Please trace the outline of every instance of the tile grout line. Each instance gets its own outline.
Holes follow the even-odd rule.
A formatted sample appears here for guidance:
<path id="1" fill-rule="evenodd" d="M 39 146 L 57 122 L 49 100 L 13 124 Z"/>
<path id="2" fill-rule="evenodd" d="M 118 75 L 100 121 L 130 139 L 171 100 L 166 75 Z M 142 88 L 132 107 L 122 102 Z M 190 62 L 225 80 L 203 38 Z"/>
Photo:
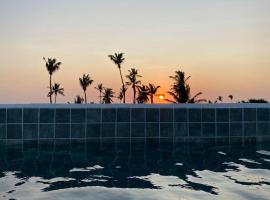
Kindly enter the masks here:
<path id="1" fill-rule="evenodd" d="M 5 120 L 6 124 L 5 123 L 6 131 L 5 130 L 6 134 L 5 132 L 6 136 L 5 138 L 7 139 L 8 138 L 7 134 L 8 136 L 7 132 L 8 134 L 7 129 L 8 127 L 7 126 L 8 122 L 7 124 L 7 114 L 8 110 L 6 107 L 5 119 L 6 118 Z"/>
<path id="2" fill-rule="evenodd" d="M 103 118 L 102 117 L 103 113 L 103 109 L 101 107 L 100 110 L 100 118 L 99 116 L 100 120 L 99 118 L 100 123 L 99 121 L 100 126 L 99 130 L 100 128 L 99 133 L 99 140 L 102 141 L 102 122 Z"/>
<path id="3" fill-rule="evenodd" d="M 55 134 L 56 130 L 56 109 L 53 110 L 54 114 L 54 123 L 53 121 L 54 129 L 54 139 L 56 139 L 55 135 L 56 136 Z"/>
<path id="4" fill-rule="evenodd" d="M 118 117 L 117 119 L 118 113 L 118 108 L 116 109 L 115 107 L 115 117 L 114 126 L 114 130 L 115 144 L 117 141 L 117 125 Z"/>
<path id="5" fill-rule="evenodd" d="M 24 109 L 22 109 L 22 128 L 21 126 L 22 130 L 22 139 L 24 139 L 24 127 L 23 129 L 24 123 Z"/>
<path id="6" fill-rule="evenodd" d="M 39 143 L 40 135 L 40 108 L 38 108 L 38 138 L 37 136 L 38 140 L 38 144 Z"/>
<path id="7" fill-rule="evenodd" d="M 71 140 L 71 107 L 69 110 L 69 140 Z"/>
<path id="8" fill-rule="evenodd" d="M 86 143 L 87 137 L 87 116 L 88 118 L 87 113 L 87 109 L 85 106 L 84 111 L 85 109 L 84 123 L 85 127 L 84 128 L 84 133 L 85 131 L 84 135 L 85 141 Z"/>
<path id="9" fill-rule="evenodd" d="M 130 119 L 129 122 L 130 120 L 129 133 L 129 140 L 131 143 L 131 136 L 132 132 L 131 134 L 132 130 L 131 126 L 132 124 L 132 110 L 133 109 L 129 108 L 130 115 Z"/>

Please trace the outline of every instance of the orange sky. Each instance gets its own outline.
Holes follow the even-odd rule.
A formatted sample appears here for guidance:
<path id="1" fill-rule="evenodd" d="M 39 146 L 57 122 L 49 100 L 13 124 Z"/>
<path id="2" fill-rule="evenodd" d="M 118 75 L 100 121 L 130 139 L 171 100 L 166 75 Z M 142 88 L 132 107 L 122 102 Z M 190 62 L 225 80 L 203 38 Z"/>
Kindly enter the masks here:
<path id="1" fill-rule="evenodd" d="M 266 0 L 256 1 L 249 0 L 229 1 L 224 0 L 218 1 L 207 0 L 202 2 L 184 0 L 167 2 L 159 0 L 139 1 L 128 1 L 115 0 L 108 2 L 95 0 L 75 2 L 62 0 L 38 2 L 31 0 L 25 0 L 24 3 L 12 1 L 0 1 L 0 22 L 1 26 L 0 41 L 0 93 L 0 103 L 41 103 L 48 102 L 46 95 L 49 78 L 42 57 L 54 57 L 63 63 L 60 70 L 53 78 L 53 82 L 59 82 L 65 89 L 66 97 L 59 97 L 60 103 L 73 102 L 75 95 L 83 93 L 79 85 L 78 78 L 84 73 L 89 73 L 95 82 L 88 92 L 88 99 L 96 102 L 98 94 L 93 88 L 100 82 L 118 92 L 121 83 L 117 67 L 108 59 L 107 55 L 118 51 L 125 52 L 126 60 L 123 66 L 123 71 L 125 75 L 130 67 L 136 67 L 142 76 L 142 81 L 145 85 L 150 82 L 161 86 L 160 93 L 166 93 L 171 83 L 168 76 L 173 75 L 175 70 L 182 70 L 192 77 L 190 81 L 192 93 L 203 92 L 202 97 L 213 100 L 221 94 L 227 102 L 228 94 L 233 94 L 236 100 L 251 98 L 265 98 L 270 100 L 269 86 L 270 62 L 269 56 L 270 48 L 270 16 L 269 12 L 270 2 Z"/>

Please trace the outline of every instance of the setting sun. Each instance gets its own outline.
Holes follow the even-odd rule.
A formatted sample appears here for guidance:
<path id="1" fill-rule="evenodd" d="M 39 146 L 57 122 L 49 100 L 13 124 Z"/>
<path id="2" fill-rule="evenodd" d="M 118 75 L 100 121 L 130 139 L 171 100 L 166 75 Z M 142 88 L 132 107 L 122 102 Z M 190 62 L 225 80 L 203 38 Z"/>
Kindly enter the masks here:
<path id="1" fill-rule="evenodd" d="M 159 95 L 159 99 L 162 100 L 164 100 L 164 95 Z"/>

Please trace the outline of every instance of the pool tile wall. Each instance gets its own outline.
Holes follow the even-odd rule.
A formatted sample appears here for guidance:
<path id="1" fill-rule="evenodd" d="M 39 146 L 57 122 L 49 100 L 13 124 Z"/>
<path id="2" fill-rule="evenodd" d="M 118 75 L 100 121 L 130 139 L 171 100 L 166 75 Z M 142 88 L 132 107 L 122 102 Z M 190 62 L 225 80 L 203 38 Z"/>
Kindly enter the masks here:
<path id="1" fill-rule="evenodd" d="M 51 105 L 43 105 L 0 105 L 0 140 L 57 140 L 64 139 L 73 140 L 110 139 L 117 140 L 124 139 L 128 141 L 134 140 L 157 139 L 183 140 L 196 139 L 225 139 L 229 141 L 233 141 L 251 139 L 256 139 L 265 140 L 270 138 L 270 104 L 188 104 L 172 105 L 168 104 L 152 105 Z"/>

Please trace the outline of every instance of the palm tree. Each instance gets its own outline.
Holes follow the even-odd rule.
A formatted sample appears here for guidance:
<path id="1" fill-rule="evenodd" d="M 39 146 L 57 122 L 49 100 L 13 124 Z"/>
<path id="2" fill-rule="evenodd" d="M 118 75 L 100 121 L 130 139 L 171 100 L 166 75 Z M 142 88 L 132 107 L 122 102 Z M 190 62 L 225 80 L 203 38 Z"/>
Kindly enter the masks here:
<path id="1" fill-rule="evenodd" d="M 99 91 L 100 104 L 102 104 L 102 92 L 104 88 L 103 89 L 103 84 L 98 84 L 97 87 L 94 88 Z"/>
<path id="2" fill-rule="evenodd" d="M 59 83 L 55 83 L 52 87 L 52 91 L 48 93 L 48 96 L 50 96 L 54 95 L 55 97 L 55 105 L 56 103 L 57 95 L 60 94 L 63 96 L 64 96 L 64 88 L 61 88 Z"/>
<path id="3" fill-rule="evenodd" d="M 45 57 L 43 57 L 44 62 L 45 60 L 47 70 L 49 74 L 49 91 L 48 96 L 50 99 L 50 103 L 52 104 L 52 77 L 53 73 L 54 73 L 58 70 L 59 70 L 61 64 L 62 64 L 61 62 L 57 62 L 57 60 L 55 58 L 51 59 L 53 58 L 48 58 L 47 61 Z"/>
<path id="4" fill-rule="evenodd" d="M 117 97 L 120 101 L 120 104 L 122 102 L 124 95 L 124 94 L 127 90 L 127 89 L 126 85 L 123 89 L 121 86 L 120 91 Z M 123 91 L 124 88 L 125 91 Z"/>
<path id="5" fill-rule="evenodd" d="M 123 78 L 121 68 L 121 66 L 125 59 L 124 57 L 124 53 L 116 53 L 113 55 L 108 55 L 108 56 L 117 66 L 118 67 L 121 79 L 123 91 L 124 91 L 123 98 L 123 103 L 125 103 L 126 102 L 125 97 L 125 92 L 124 87 L 125 87 Z"/>
<path id="6" fill-rule="evenodd" d="M 82 104 L 84 101 L 83 97 L 82 97 L 79 95 L 77 95 L 74 101 L 75 104 Z"/>
<path id="7" fill-rule="evenodd" d="M 110 88 L 104 88 L 103 94 L 102 98 L 103 96 L 103 103 L 107 104 L 111 104 L 113 102 L 112 98 L 114 97 L 114 93 L 112 89 Z"/>
<path id="8" fill-rule="evenodd" d="M 232 96 L 234 95 L 229 95 L 228 97 L 231 101 L 232 102 L 234 97 Z"/>
<path id="9" fill-rule="evenodd" d="M 137 103 L 142 104 L 147 102 L 148 100 L 149 102 L 149 90 L 148 86 L 144 85 L 136 87 L 138 88 L 138 92 Z"/>
<path id="10" fill-rule="evenodd" d="M 169 102 L 174 103 L 195 103 L 204 102 L 207 100 L 203 99 L 198 99 L 196 98 L 202 94 L 202 92 L 197 93 L 194 97 L 191 97 L 190 94 L 190 87 L 188 83 L 188 81 L 190 78 L 190 76 L 186 77 L 184 72 L 182 71 L 175 71 L 175 75 L 173 76 L 169 76 L 169 78 L 170 78 L 174 81 L 169 92 L 167 93 L 170 94 L 173 98 L 173 100 L 165 99 Z"/>
<path id="11" fill-rule="evenodd" d="M 87 74 L 83 74 L 83 77 L 81 78 L 79 78 L 80 84 L 84 92 L 85 100 L 85 104 L 87 104 L 87 98 L 86 91 L 89 86 L 93 83 L 93 80 L 91 79 L 89 74 L 85 75 Z"/>
<path id="12" fill-rule="evenodd" d="M 126 82 L 126 84 L 131 86 L 133 90 L 133 104 L 137 103 L 135 102 L 136 100 L 136 89 L 141 83 L 141 81 L 137 80 L 137 78 L 142 77 L 142 76 L 138 74 L 138 72 L 135 68 L 131 68 L 131 70 L 128 70 L 129 74 L 130 75 L 126 75 L 126 78 L 130 81 Z"/>
<path id="13" fill-rule="evenodd" d="M 118 100 L 119 98 L 119 103 L 122 103 L 123 97 L 123 93 L 120 91 L 117 97 Z"/>
<path id="14" fill-rule="evenodd" d="M 160 87 L 161 86 L 156 86 L 153 84 L 149 83 L 148 89 L 149 87 L 149 93 L 151 104 L 155 103 L 154 102 L 153 99 L 157 92 Z"/>
<path id="15" fill-rule="evenodd" d="M 215 99 L 215 103 L 222 102 L 223 101 L 223 97 L 222 96 L 218 96 L 216 100 Z"/>

